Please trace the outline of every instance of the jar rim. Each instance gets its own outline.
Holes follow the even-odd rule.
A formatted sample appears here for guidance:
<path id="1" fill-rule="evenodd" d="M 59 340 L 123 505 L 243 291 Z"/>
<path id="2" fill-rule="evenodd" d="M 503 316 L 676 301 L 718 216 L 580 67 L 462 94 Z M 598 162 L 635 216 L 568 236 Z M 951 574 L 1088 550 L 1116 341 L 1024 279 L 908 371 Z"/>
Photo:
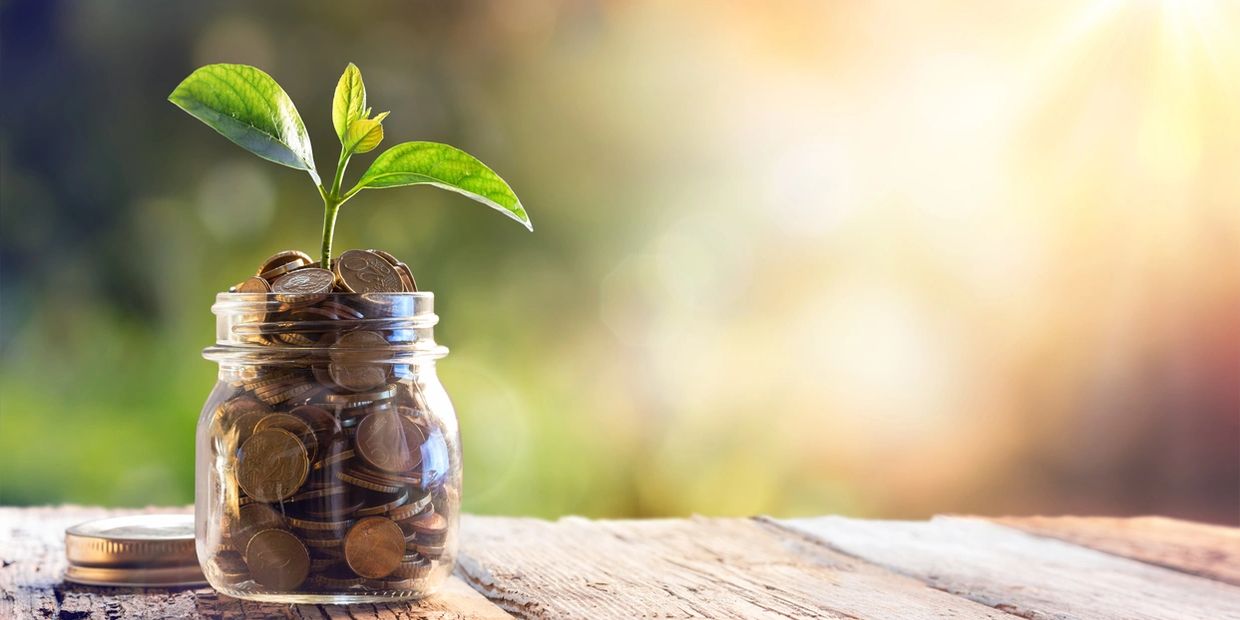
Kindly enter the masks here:
<path id="1" fill-rule="evenodd" d="M 397 363 L 440 358 L 447 354 L 446 348 L 434 342 L 432 332 L 439 319 L 434 312 L 434 293 L 429 291 L 381 293 L 316 293 L 308 294 L 219 292 L 211 309 L 217 318 L 217 338 L 214 345 L 203 350 L 205 359 L 221 362 L 249 362 L 278 363 L 283 359 L 295 360 L 342 351 L 340 345 L 322 342 L 322 334 L 356 331 L 374 331 L 387 335 L 390 342 L 385 346 L 351 350 L 368 354 L 368 359 Z M 284 343 L 272 341 L 275 336 L 285 336 Z"/>

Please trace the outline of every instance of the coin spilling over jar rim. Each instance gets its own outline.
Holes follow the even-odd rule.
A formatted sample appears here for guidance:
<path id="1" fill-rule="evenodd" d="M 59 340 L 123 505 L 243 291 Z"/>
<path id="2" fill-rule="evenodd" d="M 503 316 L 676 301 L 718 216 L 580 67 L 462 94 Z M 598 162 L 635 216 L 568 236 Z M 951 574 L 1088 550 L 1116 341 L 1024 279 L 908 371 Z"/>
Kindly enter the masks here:
<path id="1" fill-rule="evenodd" d="M 65 575 L 67 581 L 88 585 L 140 587 L 177 587 L 206 585 L 206 581 L 196 557 L 194 534 L 194 516 L 190 514 L 139 514 L 90 520 L 70 527 L 65 530 L 65 546 L 68 565 Z"/>

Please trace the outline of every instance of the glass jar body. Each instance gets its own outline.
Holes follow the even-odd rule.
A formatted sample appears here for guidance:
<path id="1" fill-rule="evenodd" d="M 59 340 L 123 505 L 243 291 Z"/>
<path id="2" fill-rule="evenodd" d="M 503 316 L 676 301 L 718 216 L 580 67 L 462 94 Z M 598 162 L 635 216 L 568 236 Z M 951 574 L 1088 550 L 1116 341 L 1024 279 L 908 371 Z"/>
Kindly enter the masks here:
<path id="1" fill-rule="evenodd" d="M 453 570 L 457 546 L 461 476 L 459 435 L 453 407 L 435 372 L 435 360 L 446 352 L 429 340 L 429 301 L 394 304 L 354 303 L 345 295 L 333 295 L 333 302 L 364 310 L 341 317 L 306 312 L 307 305 L 262 295 L 264 311 L 255 310 L 256 301 L 217 301 L 219 339 L 206 356 L 220 362 L 219 378 L 200 415 L 196 441 L 196 517 L 198 557 L 210 585 L 224 594 L 242 599 L 294 603 L 360 603 L 419 598 L 434 592 Z"/>

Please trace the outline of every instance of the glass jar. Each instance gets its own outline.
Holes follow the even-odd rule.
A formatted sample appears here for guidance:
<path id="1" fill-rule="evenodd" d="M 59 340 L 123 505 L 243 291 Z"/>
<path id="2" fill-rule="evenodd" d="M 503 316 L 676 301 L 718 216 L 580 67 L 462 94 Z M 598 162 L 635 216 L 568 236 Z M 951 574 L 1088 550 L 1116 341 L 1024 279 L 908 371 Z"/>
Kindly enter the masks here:
<path id="1" fill-rule="evenodd" d="M 217 341 L 203 356 L 219 363 L 218 380 L 201 413 L 196 440 L 196 540 L 198 559 L 211 586 L 236 598 L 286 603 L 359 603 L 417 598 L 433 593 L 452 571 L 456 554 L 461 473 L 458 428 L 453 407 L 436 374 L 435 362 L 448 352 L 433 341 L 433 293 L 286 295 L 271 293 L 219 293 L 212 309 L 217 316 Z"/>

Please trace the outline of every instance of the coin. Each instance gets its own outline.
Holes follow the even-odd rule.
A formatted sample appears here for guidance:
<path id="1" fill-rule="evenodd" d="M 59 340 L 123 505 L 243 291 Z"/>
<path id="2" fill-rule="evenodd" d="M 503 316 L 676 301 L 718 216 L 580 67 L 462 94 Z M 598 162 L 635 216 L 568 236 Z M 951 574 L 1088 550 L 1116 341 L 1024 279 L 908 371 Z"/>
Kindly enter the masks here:
<path id="1" fill-rule="evenodd" d="M 405 553 L 404 535 L 400 527 L 389 519 L 377 515 L 361 519 L 349 530 L 344 543 L 344 553 L 347 564 L 357 575 L 370 578 L 380 578 L 388 576 L 399 567 Z"/>
<path id="2" fill-rule="evenodd" d="M 265 387 L 255 391 L 256 395 L 265 402 L 272 404 L 282 403 L 310 393 L 316 389 L 315 385 L 300 378 L 293 378 L 283 383 Z"/>
<path id="3" fill-rule="evenodd" d="M 235 285 L 235 292 L 240 293 L 260 294 L 271 292 L 271 286 L 267 280 L 258 276 L 251 276 L 239 284 Z"/>
<path id="4" fill-rule="evenodd" d="M 378 256 L 393 266 L 394 266 L 400 262 L 396 257 L 387 251 L 370 248 L 370 249 L 365 250 Z"/>
<path id="5" fill-rule="evenodd" d="M 403 288 L 403 292 L 416 292 L 417 288 L 411 271 L 407 265 L 399 260 L 392 254 L 383 250 L 369 249 L 369 251 L 382 258 L 396 269 L 398 275 L 402 282 Z"/>
<path id="6" fill-rule="evenodd" d="M 304 347 L 309 346 L 314 346 L 317 342 L 305 334 L 297 332 L 285 332 L 276 334 L 275 338 L 285 344 Z"/>
<path id="7" fill-rule="evenodd" d="M 240 553 L 236 551 L 221 551 L 211 558 L 211 562 L 214 566 L 215 570 L 229 583 L 236 583 L 242 581 L 248 577 L 249 572 L 244 560 Z"/>
<path id="8" fill-rule="evenodd" d="M 394 266 L 379 256 L 370 251 L 353 249 L 343 252 L 332 266 L 340 280 L 341 287 L 348 292 L 357 293 L 403 292 L 403 284 L 399 275 Z"/>
<path id="9" fill-rule="evenodd" d="M 363 578 L 349 572 L 346 567 L 333 567 L 332 569 L 324 573 L 316 575 L 316 583 L 324 588 L 331 589 L 347 589 L 363 583 Z"/>
<path id="10" fill-rule="evenodd" d="M 256 275 L 260 276 L 277 268 L 288 264 L 300 261 L 302 266 L 309 265 L 314 259 L 306 253 L 294 250 L 289 250 L 276 253 L 265 260 L 256 271 Z"/>
<path id="11" fill-rule="evenodd" d="M 221 406 L 220 410 L 225 420 L 226 427 L 230 429 L 229 433 L 236 438 L 232 448 L 242 445 L 252 434 L 255 426 L 261 418 L 271 413 L 271 409 L 264 404 L 247 395 L 229 400 Z"/>
<path id="12" fill-rule="evenodd" d="M 338 406 L 342 408 L 346 408 L 361 407 L 392 398 L 395 393 L 395 387 L 389 386 L 372 392 L 349 394 L 328 394 L 323 397 L 323 401 L 330 406 Z"/>
<path id="13" fill-rule="evenodd" d="M 430 543 L 442 541 L 440 537 L 446 534 L 448 523 L 447 519 L 440 513 L 430 510 L 405 521 L 405 526 L 417 536 L 419 541 L 425 541 Z"/>
<path id="14" fill-rule="evenodd" d="M 285 531 L 277 529 L 269 529 L 256 533 L 247 545 L 245 555 L 246 563 L 254 580 L 259 583 L 274 590 L 291 590 L 301 585 L 308 575 L 310 560 L 307 548 L 297 537 Z"/>
<path id="15" fill-rule="evenodd" d="M 315 459 L 318 449 L 318 441 L 313 429 L 299 417 L 286 413 L 274 413 L 263 418 L 254 426 L 256 432 L 270 428 L 277 428 L 289 431 L 301 440 L 311 461 Z"/>
<path id="16" fill-rule="evenodd" d="M 346 516 L 355 515 L 356 511 L 364 506 L 364 502 L 360 499 L 351 499 L 347 493 L 307 503 L 310 505 L 299 509 L 308 517 L 318 519 L 342 520 Z M 348 487 L 338 484 L 334 488 L 347 491 Z"/>
<path id="17" fill-rule="evenodd" d="M 284 275 L 272 282 L 272 291 L 281 294 L 299 296 L 311 296 L 324 295 L 331 292 L 335 276 L 332 272 L 321 268 L 307 267 Z"/>
<path id="18" fill-rule="evenodd" d="M 363 313 L 349 306 L 339 302 L 331 300 L 321 302 L 320 307 L 326 310 L 333 312 L 338 316 L 340 320 L 355 320 L 364 318 Z"/>
<path id="19" fill-rule="evenodd" d="M 336 477 L 341 481 L 361 488 L 384 493 L 395 493 L 402 489 L 401 485 L 376 482 L 356 475 L 354 470 L 340 471 L 336 473 Z"/>
<path id="20" fill-rule="evenodd" d="M 430 504 L 432 497 L 430 493 L 423 493 L 421 496 L 406 504 L 389 512 L 387 516 L 392 519 L 399 522 L 416 516 L 426 510 Z"/>
<path id="21" fill-rule="evenodd" d="M 274 268 L 268 271 L 263 272 L 260 277 L 270 280 L 295 270 L 309 266 L 311 264 L 299 258 Z"/>
<path id="22" fill-rule="evenodd" d="M 291 496 L 304 483 L 309 471 L 309 460 L 304 445 L 296 436 L 285 430 L 273 428 L 255 432 L 241 447 L 237 465 L 237 475 L 239 486 L 250 496 L 260 501 L 269 502 L 279 501 Z"/>
<path id="23" fill-rule="evenodd" d="M 338 521 L 324 521 L 289 517 L 289 523 L 294 527 L 305 530 L 342 531 L 346 530 L 355 523 L 350 519 Z"/>
<path id="24" fill-rule="evenodd" d="M 307 538 L 303 540 L 307 546 L 316 550 L 316 553 L 337 548 L 342 547 L 344 542 L 342 538 Z"/>
<path id="25" fill-rule="evenodd" d="M 367 363 L 379 353 L 390 346 L 382 334 L 374 331 L 357 331 L 347 333 L 339 337 L 332 346 L 331 361 L 328 368 L 329 376 L 335 384 L 347 390 L 361 392 L 383 386 L 388 380 L 388 367 L 382 363 Z"/>
<path id="26" fill-rule="evenodd" d="M 302 405 L 289 411 L 289 414 L 297 417 L 307 424 L 315 433 L 332 433 L 339 429 L 339 423 L 335 416 L 323 408 L 311 405 Z"/>
<path id="27" fill-rule="evenodd" d="M 427 439 L 421 427 L 409 418 L 392 412 L 370 414 L 358 424 L 355 449 L 361 458 L 374 467 L 385 472 L 403 472 L 411 470 L 421 463 L 421 446 Z"/>
<path id="28" fill-rule="evenodd" d="M 417 292 L 418 290 L 414 277 L 411 270 L 407 264 L 401 262 L 396 265 L 396 269 L 406 287 L 406 292 Z"/>
<path id="29" fill-rule="evenodd" d="M 395 497 L 389 498 L 380 498 L 376 504 L 357 510 L 354 514 L 359 517 L 382 515 L 405 504 L 408 500 L 410 496 L 408 488 L 398 492 Z"/>
<path id="30" fill-rule="evenodd" d="M 445 547 L 443 544 L 431 545 L 418 543 L 414 547 L 419 554 L 431 559 L 437 559 L 441 558 L 445 551 Z"/>
<path id="31" fill-rule="evenodd" d="M 404 556 L 400 565 L 392 574 L 393 577 L 404 579 L 415 579 L 422 578 L 428 575 L 433 565 L 431 562 L 416 552 L 415 553 Z"/>
<path id="32" fill-rule="evenodd" d="M 246 549 L 252 536 L 260 531 L 270 529 L 282 529 L 287 527 L 284 517 L 269 505 L 261 503 L 251 503 L 239 508 L 239 529 L 235 543 L 238 549 Z"/>
<path id="33" fill-rule="evenodd" d="M 350 449 L 338 451 L 323 459 L 314 464 L 313 469 L 318 470 L 328 468 L 336 464 L 346 461 L 354 457 L 354 451 Z"/>

